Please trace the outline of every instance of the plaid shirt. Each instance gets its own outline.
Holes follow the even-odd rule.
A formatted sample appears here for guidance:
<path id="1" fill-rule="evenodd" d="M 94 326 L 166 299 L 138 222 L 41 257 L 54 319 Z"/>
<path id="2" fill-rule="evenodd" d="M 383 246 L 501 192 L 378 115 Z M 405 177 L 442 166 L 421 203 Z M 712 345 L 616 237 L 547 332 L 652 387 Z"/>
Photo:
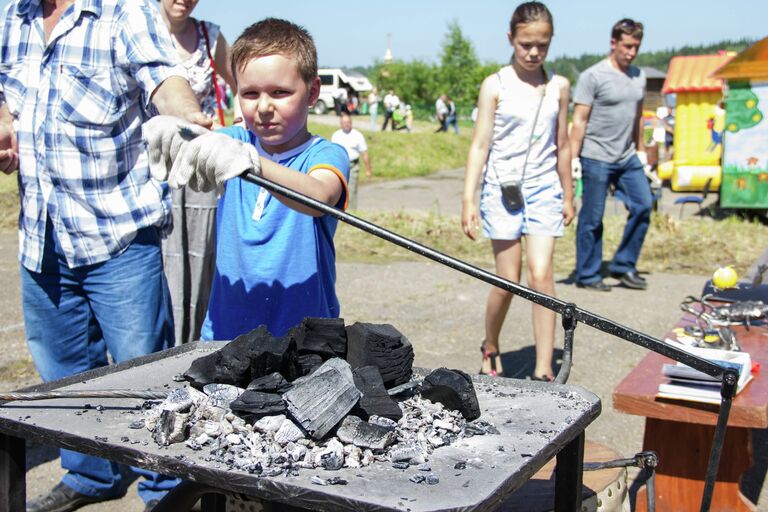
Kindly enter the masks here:
<path id="1" fill-rule="evenodd" d="M 15 0 L 8 5 L 0 19 L 0 100 L 5 102 L 14 118 L 20 157 L 19 177 L 21 206 L 19 222 L 19 258 L 24 267 L 37 272 L 41 270 L 46 222 L 50 219 L 62 253 L 71 268 L 105 261 L 120 253 L 131 243 L 138 229 L 154 225 L 164 227 L 170 220 L 170 198 L 165 186 L 150 178 L 146 148 L 140 135 L 152 92 L 170 75 L 186 76 L 183 68 L 177 67 L 178 57 L 167 30 L 156 9 L 145 0 L 77 0 L 64 13 L 53 29 L 47 45 L 44 39 L 42 0 Z"/>

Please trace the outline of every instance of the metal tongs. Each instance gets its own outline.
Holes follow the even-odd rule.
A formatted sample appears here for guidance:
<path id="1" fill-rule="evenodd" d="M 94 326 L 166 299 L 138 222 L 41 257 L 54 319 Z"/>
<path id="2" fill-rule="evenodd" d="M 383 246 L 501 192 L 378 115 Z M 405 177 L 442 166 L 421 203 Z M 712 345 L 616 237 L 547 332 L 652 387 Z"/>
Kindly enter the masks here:
<path id="1" fill-rule="evenodd" d="M 680 304 L 681 309 L 695 317 L 696 325 L 692 328 L 686 329 L 686 333 L 694 338 L 697 342 L 697 346 L 702 347 L 711 347 L 710 342 L 705 340 L 706 337 L 716 335 L 722 342 L 728 351 L 741 351 L 741 348 L 737 341 L 736 334 L 730 327 L 722 325 L 716 326 L 714 322 L 718 320 L 712 313 L 715 308 L 711 303 L 707 302 L 708 295 L 703 296 L 701 299 L 689 295 Z M 701 307 L 695 307 L 694 304 L 699 304 Z"/>

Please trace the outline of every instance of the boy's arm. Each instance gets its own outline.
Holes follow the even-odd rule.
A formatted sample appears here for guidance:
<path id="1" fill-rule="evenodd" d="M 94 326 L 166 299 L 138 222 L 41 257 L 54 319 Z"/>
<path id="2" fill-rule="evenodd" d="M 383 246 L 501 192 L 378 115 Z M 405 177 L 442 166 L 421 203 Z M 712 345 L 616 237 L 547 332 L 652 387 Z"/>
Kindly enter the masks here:
<path id="1" fill-rule="evenodd" d="M 286 167 L 261 157 L 261 172 L 263 177 L 298 192 L 329 205 L 337 205 L 344 191 L 343 176 L 339 170 L 330 165 L 325 166 L 321 164 L 313 168 L 308 175 Z M 324 215 L 324 213 L 284 197 L 278 194 L 273 194 L 276 198 L 294 210 L 316 217 Z"/>
<path id="2" fill-rule="evenodd" d="M 372 169 L 369 154 L 368 156 L 368 151 L 365 151 L 361 152 L 361 157 L 365 165 L 366 169 L 366 176 L 370 178 L 372 175 Z"/>

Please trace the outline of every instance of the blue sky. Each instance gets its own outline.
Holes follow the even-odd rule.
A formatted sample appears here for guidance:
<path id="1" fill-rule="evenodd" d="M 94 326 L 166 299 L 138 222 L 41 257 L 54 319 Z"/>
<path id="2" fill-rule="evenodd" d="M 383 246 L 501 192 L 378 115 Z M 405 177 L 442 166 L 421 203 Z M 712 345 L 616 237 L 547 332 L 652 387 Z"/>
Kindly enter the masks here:
<path id="1" fill-rule="evenodd" d="M 280 2 L 260 2 L 252 0 L 201 0 L 194 13 L 197 17 L 219 23 L 230 44 L 249 24 L 269 16 L 284 18 L 303 25 L 316 39 L 321 67 L 369 65 L 377 58 L 382 59 L 387 43 L 387 34 L 391 33 L 394 58 L 436 61 L 449 21 L 458 20 L 463 32 L 473 43 L 478 57 L 485 61 L 505 62 L 511 54 L 506 36 L 508 23 L 517 1 L 481 0 L 397 0 L 374 2 L 323 0 L 284 0 Z M 554 15 L 555 35 L 549 56 L 577 56 L 583 53 L 600 53 L 608 51 L 610 27 L 616 20 L 627 17 L 642 21 L 647 28 L 641 52 L 746 37 L 757 39 L 768 36 L 768 0 L 635 0 L 631 2 L 614 0 L 553 0 L 546 3 Z"/>

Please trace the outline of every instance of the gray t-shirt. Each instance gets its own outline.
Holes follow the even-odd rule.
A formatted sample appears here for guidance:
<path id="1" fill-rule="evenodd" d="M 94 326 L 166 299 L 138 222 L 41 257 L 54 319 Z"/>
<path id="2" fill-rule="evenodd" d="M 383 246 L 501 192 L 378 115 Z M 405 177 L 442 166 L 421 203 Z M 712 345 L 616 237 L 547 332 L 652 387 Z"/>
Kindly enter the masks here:
<path id="1" fill-rule="evenodd" d="M 633 136 L 638 103 L 642 101 L 645 93 L 646 81 L 644 73 L 637 67 L 631 65 L 627 73 L 623 73 L 612 66 L 607 58 L 585 70 L 579 77 L 574 91 L 574 103 L 579 104 L 590 105 L 591 109 L 580 156 L 610 163 L 621 162 L 633 154 L 635 150 L 635 142 Z"/>

